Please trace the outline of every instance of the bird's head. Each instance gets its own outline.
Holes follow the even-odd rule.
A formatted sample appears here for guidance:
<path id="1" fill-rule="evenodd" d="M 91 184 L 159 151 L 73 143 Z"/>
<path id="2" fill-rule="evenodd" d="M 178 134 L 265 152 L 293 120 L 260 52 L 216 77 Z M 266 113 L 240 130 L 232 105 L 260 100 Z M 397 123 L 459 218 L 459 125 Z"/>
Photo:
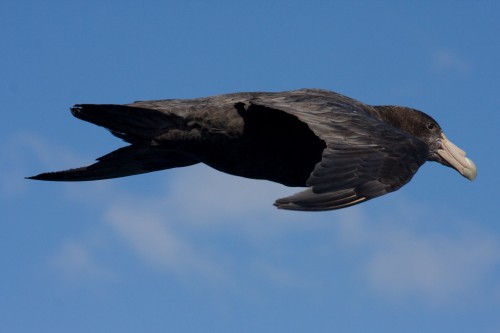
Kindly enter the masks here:
<path id="1" fill-rule="evenodd" d="M 466 153 L 446 138 L 440 125 L 430 116 L 420 111 L 405 107 L 390 106 L 385 109 L 389 111 L 385 115 L 386 121 L 426 143 L 429 148 L 428 160 L 435 161 L 452 168 L 456 170 L 463 176 L 470 180 L 474 180 L 477 174 L 477 169 L 473 161 L 466 157 Z M 402 113 L 406 116 L 392 117 L 394 113 Z"/>

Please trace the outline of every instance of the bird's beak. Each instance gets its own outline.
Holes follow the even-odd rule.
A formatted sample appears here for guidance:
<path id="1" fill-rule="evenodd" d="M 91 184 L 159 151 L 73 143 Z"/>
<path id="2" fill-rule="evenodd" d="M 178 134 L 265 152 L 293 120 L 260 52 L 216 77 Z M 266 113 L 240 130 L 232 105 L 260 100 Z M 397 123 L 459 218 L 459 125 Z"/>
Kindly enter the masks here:
<path id="1" fill-rule="evenodd" d="M 446 138 L 443 133 L 441 136 L 441 147 L 437 150 L 437 154 L 447 162 L 463 176 L 471 180 L 475 180 L 477 173 L 477 169 L 473 161 L 466 157 L 466 153 Z"/>

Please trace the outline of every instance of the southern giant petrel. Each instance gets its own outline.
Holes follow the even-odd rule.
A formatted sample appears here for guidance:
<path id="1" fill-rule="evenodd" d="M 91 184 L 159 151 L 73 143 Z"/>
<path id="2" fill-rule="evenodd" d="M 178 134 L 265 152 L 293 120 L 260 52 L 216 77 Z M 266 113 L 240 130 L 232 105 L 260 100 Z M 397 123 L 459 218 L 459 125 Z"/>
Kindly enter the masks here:
<path id="1" fill-rule="evenodd" d="M 421 111 L 401 106 L 371 106 L 334 92 L 316 89 L 303 89 L 287 92 L 244 92 L 192 99 L 174 99 L 137 102 L 125 105 L 105 104 L 77 104 L 71 110 L 74 116 L 106 128 L 129 144 L 98 159 L 96 163 L 89 166 L 57 172 L 42 173 L 29 179 L 56 181 L 84 181 L 114 178 L 178 167 L 184 167 L 202 162 L 225 173 L 249 178 L 270 180 L 288 186 L 309 187 L 303 191 L 275 202 L 278 208 L 309 211 L 333 210 L 354 205 L 399 189 L 408 182 L 425 161 L 435 161 L 455 169 L 466 178 L 473 180 L 476 176 L 476 167 L 463 151 L 448 140 L 435 120 Z"/>

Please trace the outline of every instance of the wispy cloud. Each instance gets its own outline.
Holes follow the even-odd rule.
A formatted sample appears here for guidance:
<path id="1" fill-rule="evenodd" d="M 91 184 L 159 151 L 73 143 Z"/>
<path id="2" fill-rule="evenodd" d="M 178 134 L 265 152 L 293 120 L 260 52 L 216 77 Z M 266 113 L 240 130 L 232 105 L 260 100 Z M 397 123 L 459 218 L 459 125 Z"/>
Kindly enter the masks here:
<path id="1" fill-rule="evenodd" d="M 418 226 L 430 222 L 422 212 L 422 207 L 413 207 L 405 203 L 404 214 L 398 213 L 390 217 L 379 216 L 374 219 L 365 217 L 356 221 L 344 222 L 340 224 L 344 245 L 359 254 L 364 278 L 375 293 L 389 300 L 419 299 L 431 303 L 453 300 L 479 291 L 482 282 L 486 281 L 492 272 L 500 267 L 500 239 L 496 238 L 484 230 L 472 226 L 464 221 L 456 221 L 452 230 L 444 231 L 422 232 Z M 445 221 L 453 218 L 442 211 L 442 217 L 435 211 L 432 218 L 436 221 Z"/>
<path id="2" fill-rule="evenodd" d="M 292 256 L 299 252 L 304 259 L 319 256 L 348 256 L 353 265 L 351 275 L 361 274 L 369 291 L 389 300 L 402 300 L 416 297 L 430 302 L 451 300 L 484 287 L 481 283 L 487 280 L 491 271 L 498 268 L 500 261 L 500 240 L 489 234 L 487 230 L 470 221 L 457 221 L 451 230 L 422 232 L 421 225 L 428 221 L 425 212 L 431 210 L 414 203 L 397 203 L 399 210 L 390 209 L 390 215 L 371 212 L 369 216 L 359 207 L 331 213 L 316 214 L 280 211 L 271 206 L 274 200 L 295 190 L 266 182 L 242 179 L 222 174 L 201 165 L 176 172 L 175 179 L 158 175 L 158 179 L 169 179 L 165 184 L 156 184 L 155 195 L 118 188 L 114 182 L 81 184 L 65 187 L 70 194 L 69 199 L 99 209 L 103 225 L 110 226 L 113 233 L 142 261 L 154 269 L 181 277 L 201 278 L 219 285 L 235 281 L 236 285 L 244 285 L 242 270 L 272 284 L 291 287 L 305 287 L 317 283 L 295 263 Z M 100 249 L 82 238 L 65 240 L 52 262 L 67 277 L 91 276 L 107 278 L 114 269 L 98 263 L 94 258 Z M 215 239 L 234 239 L 239 244 L 235 248 L 244 248 L 254 254 L 247 265 L 241 265 L 241 254 L 224 244 L 218 244 Z M 301 238 L 303 234 L 319 239 L 312 247 L 303 247 L 292 240 Z M 442 211 L 431 214 L 436 221 L 447 221 L 455 218 Z M 200 238 L 200 234 L 211 235 L 211 239 Z M 270 250 L 281 254 L 270 258 Z M 490 288 L 500 288 L 490 282 Z"/>
<path id="3" fill-rule="evenodd" d="M 203 223 L 209 221 L 216 223 L 225 220 L 240 219 L 252 215 L 254 216 L 263 210 L 275 212 L 275 208 L 272 205 L 275 199 L 287 192 L 293 191 L 282 186 L 261 180 L 250 180 L 221 173 L 202 165 L 197 165 L 184 170 L 168 184 L 168 202 L 177 208 L 178 212 L 194 221 Z"/>
<path id="4" fill-rule="evenodd" d="M 419 237 L 407 232 L 399 232 L 396 239 L 386 239 L 386 246 L 377 250 L 369 261 L 367 269 L 373 286 L 379 291 L 387 292 L 399 297 L 406 295 L 418 295 L 423 293 L 425 297 L 438 300 L 473 289 L 500 260 L 498 242 L 483 234 L 463 234 L 456 238 L 447 237 L 443 235 L 431 237 Z"/>
<path id="5" fill-rule="evenodd" d="M 141 207 L 140 202 L 135 202 L 133 208 L 115 204 L 109 207 L 105 214 L 104 219 L 112 226 L 116 233 L 120 236 L 129 244 L 131 249 L 140 256 L 141 259 L 156 268 L 163 269 L 173 273 L 185 276 L 190 274 L 197 275 L 201 274 L 207 277 L 218 278 L 223 278 L 219 265 L 211 261 L 199 252 L 188 242 L 184 240 L 182 235 L 173 231 L 168 224 L 168 219 L 154 212 L 148 211 L 147 206 Z"/>

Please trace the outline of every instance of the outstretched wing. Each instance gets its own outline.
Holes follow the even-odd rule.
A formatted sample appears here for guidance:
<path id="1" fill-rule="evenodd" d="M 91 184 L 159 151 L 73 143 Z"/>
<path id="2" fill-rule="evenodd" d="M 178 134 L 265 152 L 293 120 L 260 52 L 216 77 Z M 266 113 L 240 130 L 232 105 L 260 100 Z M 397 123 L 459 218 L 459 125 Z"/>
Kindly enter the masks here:
<path id="1" fill-rule="evenodd" d="M 349 206 L 395 191 L 411 180 L 416 171 L 427 160 L 428 148 L 425 143 L 378 119 L 375 112 L 371 107 L 338 94 L 322 91 L 312 91 L 313 94 L 303 95 L 298 92 L 294 96 L 262 98 L 250 101 L 253 103 L 281 110 L 294 115 L 309 126 L 316 135 L 326 142 L 327 147 L 323 152 L 321 161 L 316 165 L 307 182 L 310 188 L 294 195 L 277 200 L 275 204 L 278 208 L 294 210 L 316 211 L 337 209 Z"/>
<path id="2" fill-rule="evenodd" d="M 310 188 L 295 195 L 277 200 L 275 204 L 278 208 L 297 210 L 330 210 L 350 206 L 380 196 L 398 189 L 410 181 L 417 170 L 426 160 L 428 153 L 428 148 L 423 142 L 404 133 L 380 121 L 358 114 L 338 113 L 335 118 L 330 120 L 330 127 L 328 131 L 323 132 L 319 135 L 327 142 L 327 146 L 322 155 L 322 159 L 316 166 L 307 182 Z"/>

